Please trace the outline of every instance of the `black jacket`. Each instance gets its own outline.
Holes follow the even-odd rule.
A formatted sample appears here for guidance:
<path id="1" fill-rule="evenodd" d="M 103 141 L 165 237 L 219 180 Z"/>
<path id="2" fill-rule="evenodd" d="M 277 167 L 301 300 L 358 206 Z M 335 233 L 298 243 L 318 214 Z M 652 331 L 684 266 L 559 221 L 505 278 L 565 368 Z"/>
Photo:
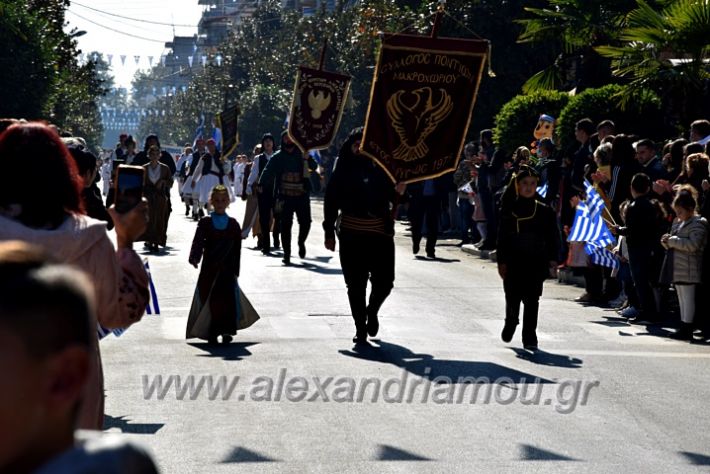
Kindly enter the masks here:
<path id="1" fill-rule="evenodd" d="M 368 157 L 346 153 L 341 152 L 340 156 L 335 163 L 333 171 L 325 192 L 324 203 L 324 218 L 323 227 L 327 238 L 333 238 L 335 234 L 336 221 L 340 212 L 346 216 L 362 219 L 381 219 L 385 221 L 388 233 L 393 233 L 393 225 L 392 210 L 397 199 L 397 194 L 394 185 L 385 172 Z"/>
<path id="2" fill-rule="evenodd" d="M 502 209 L 498 233 L 497 250 L 497 263 L 507 265 L 509 274 L 515 273 L 533 278 L 547 279 L 549 271 L 549 262 L 558 260 L 560 245 L 560 236 L 554 211 L 542 202 L 535 199 L 517 198 L 511 207 Z"/>

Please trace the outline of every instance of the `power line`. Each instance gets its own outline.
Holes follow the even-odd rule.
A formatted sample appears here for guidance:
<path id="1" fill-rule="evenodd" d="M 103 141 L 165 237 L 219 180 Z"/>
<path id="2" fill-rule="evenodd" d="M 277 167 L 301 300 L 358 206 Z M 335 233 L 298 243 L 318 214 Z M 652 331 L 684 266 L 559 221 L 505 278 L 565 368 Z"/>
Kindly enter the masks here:
<path id="1" fill-rule="evenodd" d="M 98 9 L 73 1 L 72 4 L 84 8 L 107 15 L 128 20 L 145 23 L 165 26 L 182 27 L 186 27 L 195 28 L 199 25 L 176 24 L 172 23 L 160 22 L 148 20 L 129 17 L 113 13 Z"/>
<path id="2" fill-rule="evenodd" d="M 167 42 L 164 40 L 159 40 L 151 38 L 144 37 L 124 32 L 101 24 L 87 18 L 71 10 L 67 10 L 67 12 L 71 13 L 81 19 L 97 26 L 114 32 L 120 34 L 142 40 L 164 44 Z"/>

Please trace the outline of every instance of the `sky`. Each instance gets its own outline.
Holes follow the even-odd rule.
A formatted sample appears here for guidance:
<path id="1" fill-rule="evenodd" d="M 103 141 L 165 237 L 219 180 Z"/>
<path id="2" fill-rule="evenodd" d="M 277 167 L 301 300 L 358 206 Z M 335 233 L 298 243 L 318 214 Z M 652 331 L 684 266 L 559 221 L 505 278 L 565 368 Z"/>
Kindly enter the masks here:
<path id="1" fill-rule="evenodd" d="M 79 48 L 86 54 L 95 51 L 102 53 L 108 62 L 107 54 L 113 55 L 111 71 L 118 87 L 125 87 L 130 90 L 131 81 L 136 71 L 150 69 L 148 57 L 153 56 L 153 64 L 157 63 L 165 50 L 164 42 L 171 41 L 174 35 L 183 36 L 191 36 L 197 32 L 197 26 L 203 7 L 197 4 L 197 0 L 73 0 L 65 16 L 68 23 L 66 31 L 76 28 L 87 33 L 78 38 Z M 126 56 L 125 64 L 120 63 L 122 54 Z M 143 21 L 166 23 L 167 25 L 152 24 Z M 137 55 L 141 56 L 139 64 L 134 61 Z M 174 27 L 169 25 L 187 25 Z"/>

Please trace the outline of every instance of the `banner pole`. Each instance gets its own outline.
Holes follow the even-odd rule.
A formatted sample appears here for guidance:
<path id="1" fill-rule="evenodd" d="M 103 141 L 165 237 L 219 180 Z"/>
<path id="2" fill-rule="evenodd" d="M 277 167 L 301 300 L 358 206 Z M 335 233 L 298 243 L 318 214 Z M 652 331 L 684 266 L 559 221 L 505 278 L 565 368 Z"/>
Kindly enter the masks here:
<path id="1" fill-rule="evenodd" d="M 438 35 L 442 19 L 444 15 L 445 5 L 446 4 L 445 0 L 440 0 L 437 8 L 437 12 L 435 18 L 434 23 L 431 34 L 431 38 L 434 39 L 438 38 Z"/>
<path id="2" fill-rule="evenodd" d="M 328 46 L 328 41 L 327 37 L 324 41 L 320 56 L 319 69 L 319 70 L 323 72 L 326 55 L 326 53 Z"/>

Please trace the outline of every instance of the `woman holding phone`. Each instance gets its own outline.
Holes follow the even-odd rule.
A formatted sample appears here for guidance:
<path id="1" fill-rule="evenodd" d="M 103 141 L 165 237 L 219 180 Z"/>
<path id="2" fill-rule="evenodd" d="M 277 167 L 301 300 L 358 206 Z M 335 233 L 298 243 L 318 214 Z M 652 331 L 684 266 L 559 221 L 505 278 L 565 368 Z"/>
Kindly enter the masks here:
<path id="1" fill-rule="evenodd" d="M 148 278 L 140 258 L 132 249 L 132 244 L 146 229 L 146 204 L 142 202 L 125 213 L 117 213 L 114 208 L 108 209 L 115 224 L 117 249 L 113 246 L 106 229 L 106 223 L 86 217 L 81 197 L 82 182 L 73 159 L 55 131 L 43 123 L 31 122 L 12 125 L 0 135 L 0 165 L 6 178 L 0 189 L 0 240 L 19 240 L 41 247 L 56 261 L 75 265 L 85 273 L 94 285 L 98 323 L 109 329 L 128 327 L 142 318 L 148 299 Z M 93 341 L 96 356 L 90 369 L 90 380 L 78 418 L 78 428 L 101 430 L 103 423 L 103 380 L 97 335 Z M 26 174 L 27 163 L 32 163 L 35 170 L 32 185 L 16 177 Z"/>

